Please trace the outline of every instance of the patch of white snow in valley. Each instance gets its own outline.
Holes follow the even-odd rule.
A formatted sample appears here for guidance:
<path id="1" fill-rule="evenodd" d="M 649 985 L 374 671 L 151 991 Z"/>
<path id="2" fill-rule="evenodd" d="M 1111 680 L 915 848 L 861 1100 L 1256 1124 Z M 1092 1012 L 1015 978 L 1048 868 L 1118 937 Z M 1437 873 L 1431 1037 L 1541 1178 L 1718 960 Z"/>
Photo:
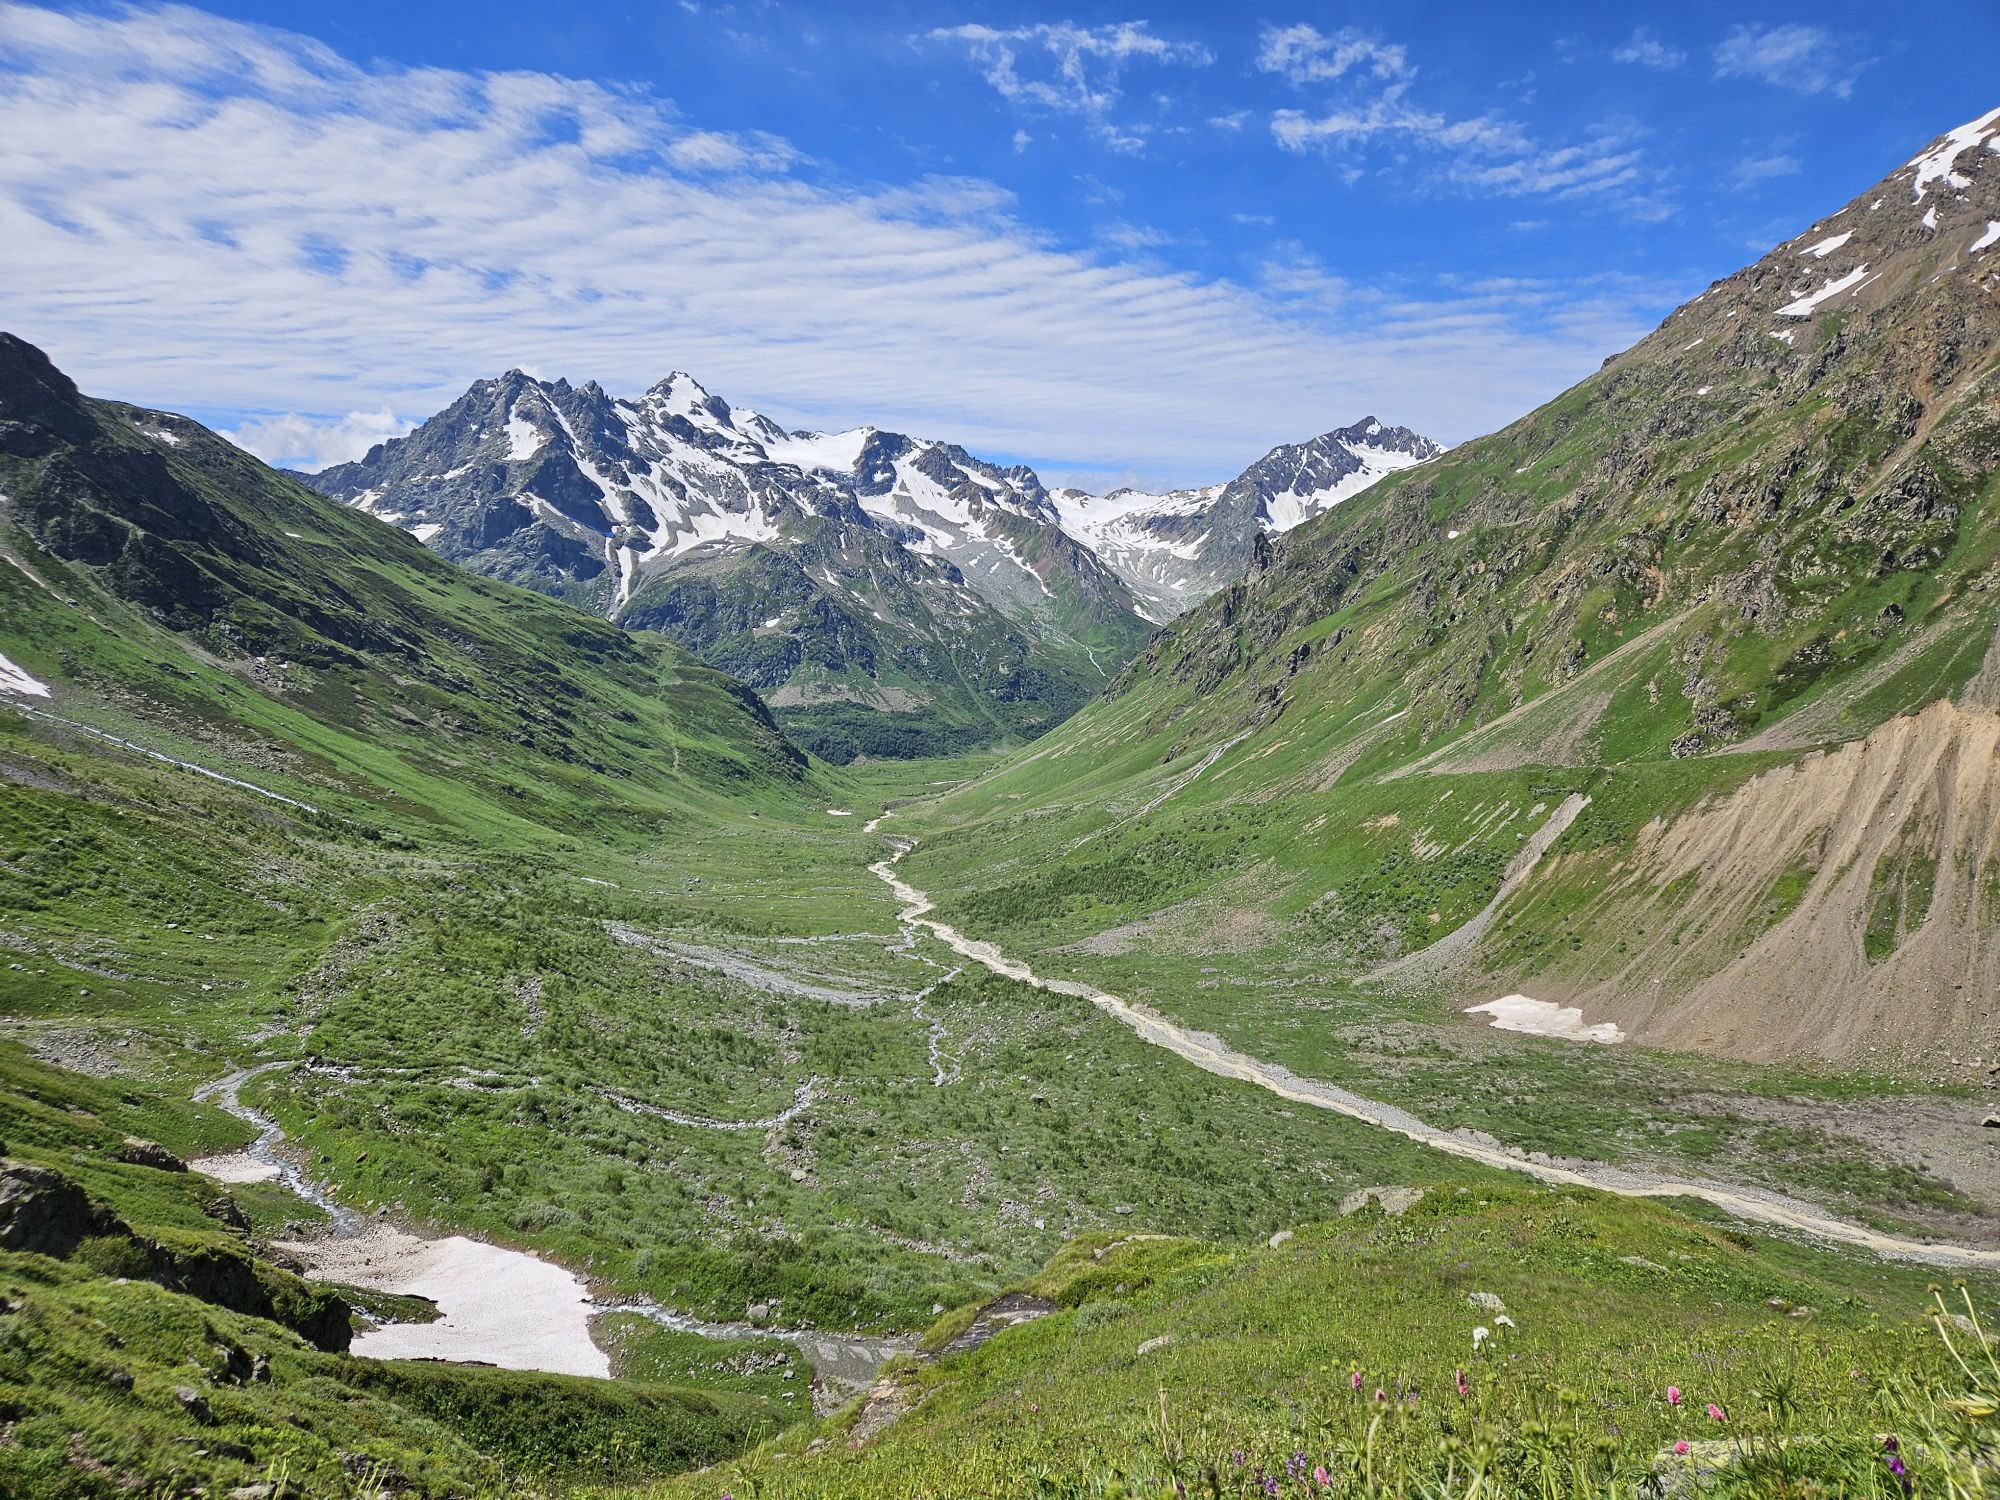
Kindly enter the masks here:
<path id="1" fill-rule="evenodd" d="M 820 470 L 847 473 L 853 472 L 868 438 L 876 429 L 864 426 L 844 432 L 829 434 L 802 432 L 763 441 L 762 446 L 770 462 L 794 466 L 805 471 Z"/>
<path id="2" fill-rule="evenodd" d="M 2000 107 L 1946 134 L 1938 144 L 1912 160 L 1907 166 L 1914 168 L 1913 201 L 1922 200 L 1930 182 L 1942 180 L 1953 189 L 1969 185 L 1966 179 L 1958 176 L 1952 170 L 1959 156 L 1983 142 L 1992 150 L 2000 140 Z"/>
<path id="3" fill-rule="evenodd" d="M 607 1378 L 609 1358 L 590 1338 L 589 1323 L 594 1311 L 584 1281 L 563 1268 L 527 1254 L 457 1236 L 427 1241 L 386 1224 L 375 1224 L 356 1237 L 286 1247 L 304 1255 L 315 1275 L 388 1292 L 430 1298 L 442 1315 L 430 1323 L 391 1323 L 363 1329 L 353 1340 L 350 1353 L 370 1358 L 481 1361 L 508 1368 Z"/>
<path id="4" fill-rule="evenodd" d="M 421 542 L 426 543 L 443 530 L 443 523 L 425 522 L 407 528 L 412 536 Z"/>
<path id="5" fill-rule="evenodd" d="M 1468 1008 L 1466 1014 L 1486 1014 L 1493 1028 L 1549 1037 L 1609 1045 L 1624 1041 L 1624 1033 L 1616 1024 L 1608 1022 L 1586 1025 L 1580 1008 L 1538 1000 L 1518 993 Z"/>
<path id="6" fill-rule="evenodd" d="M 781 623 L 783 617 L 781 615 L 772 617 L 763 622 L 762 628 L 771 628 L 775 627 Z"/>
<path id="7" fill-rule="evenodd" d="M 1794 335 L 1792 330 L 1770 330 L 1770 336 L 1783 342 L 1789 346 L 1794 342 Z"/>
<path id="8" fill-rule="evenodd" d="M 1970 253 L 1978 253 L 1997 243 L 2000 243 L 2000 221 L 1989 221 L 1984 232 L 1970 247 Z"/>
<path id="9" fill-rule="evenodd" d="M 516 414 L 510 414 L 507 427 L 507 434 L 510 446 L 508 456 L 509 461 L 518 461 L 530 458 L 540 451 L 546 440 L 543 434 L 539 429 Z"/>
<path id="10" fill-rule="evenodd" d="M 1937 230 L 1937 221 L 1936 210 L 1934 206 L 1927 210 L 1922 220 L 1923 227 L 1932 231 Z"/>
<path id="11" fill-rule="evenodd" d="M 141 429 L 148 437 L 164 442 L 170 446 L 179 446 L 182 440 L 178 435 L 167 430 L 159 428 Z"/>
<path id="12" fill-rule="evenodd" d="M 1699 396 L 1708 394 L 1712 390 L 1712 386 L 1704 385 L 1697 389 L 1696 394 Z"/>
<path id="13" fill-rule="evenodd" d="M 828 816 L 839 817 L 850 817 L 854 815 L 851 810 L 835 808 L 827 808 L 826 812 Z"/>
<path id="14" fill-rule="evenodd" d="M 1826 238 L 1807 248 L 1804 254 L 1823 259 L 1829 254 L 1845 245 L 1852 237 L 1852 231 L 1847 231 Z"/>
<path id="15" fill-rule="evenodd" d="M 1799 318 L 1809 317 L 1816 307 L 1833 297 L 1858 285 L 1865 277 L 1868 269 L 1865 263 L 1840 278 L 1826 282 L 1818 291 L 1804 295 L 1778 309 L 1778 315 Z"/>
<path id="16" fill-rule="evenodd" d="M 31 675 L 7 658 L 4 654 L 0 654 L 0 692 L 22 696 L 47 697 L 51 695 L 48 685 Z"/>
<path id="17" fill-rule="evenodd" d="M 281 1175 L 279 1167 L 273 1163 L 261 1161 L 246 1151 L 201 1158 L 188 1162 L 191 1169 L 217 1181 L 235 1184 L 275 1180 Z"/>

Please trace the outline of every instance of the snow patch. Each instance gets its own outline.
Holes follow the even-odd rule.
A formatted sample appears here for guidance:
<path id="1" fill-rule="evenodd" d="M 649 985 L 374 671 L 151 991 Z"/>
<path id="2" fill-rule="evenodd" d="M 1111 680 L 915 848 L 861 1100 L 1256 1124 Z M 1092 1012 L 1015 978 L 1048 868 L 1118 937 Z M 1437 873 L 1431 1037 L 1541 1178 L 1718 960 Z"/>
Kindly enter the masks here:
<path id="1" fill-rule="evenodd" d="M 1804 254 L 1817 258 L 1822 259 L 1843 246 L 1852 238 L 1852 231 L 1847 231 L 1824 239 L 1807 248 Z"/>
<path id="2" fill-rule="evenodd" d="M 533 457 L 545 445 L 546 437 L 539 429 L 516 414 L 510 413 L 507 426 L 509 445 L 508 461 L 520 461 Z"/>
<path id="3" fill-rule="evenodd" d="M 1837 280 L 1829 280 L 1816 292 L 1802 296 L 1778 309 L 1778 315 L 1799 318 L 1809 317 L 1815 308 L 1829 299 L 1860 284 L 1866 277 L 1868 267 L 1865 263 Z"/>
<path id="4" fill-rule="evenodd" d="M 827 808 L 826 815 L 834 817 L 850 817 L 854 815 L 851 810 L 835 808 Z"/>
<path id="5" fill-rule="evenodd" d="M 1992 150 L 2000 136 L 2000 107 L 1947 133 L 1936 145 L 1906 164 L 1914 170 L 1913 201 L 1922 200 L 1929 184 L 1941 180 L 1950 188 L 1955 190 L 1970 185 L 1968 180 L 1954 173 L 1953 168 L 1960 155 L 1984 142 Z"/>
<path id="6" fill-rule="evenodd" d="M 1623 1041 L 1626 1034 L 1614 1023 L 1585 1024 L 1581 1008 L 1539 1000 L 1520 994 L 1513 994 L 1466 1009 L 1466 1014 L 1486 1014 L 1492 1028 L 1575 1041 L 1611 1045 Z"/>
<path id="7" fill-rule="evenodd" d="M 1988 221 L 1985 231 L 1969 248 L 1969 253 L 1979 253 L 1996 243 L 2000 243 L 2000 221 Z"/>
<path id="8" fill-rule="evenodd" d="M 47 697 L 52 696 L 48 685 L 31 675 L 7 658 L 4 654 L 0 654 L 0 692 L 22 696 Z"/>
<path id="9" fill-rule="evenodd" d="M 590 1340 L 589 1323 L 594 1311 L 585 1282 L 566 1269 L 526 1254 L 456 1236 L 429 1242 L 383 1225 L 359 1240 L 325 1241 L 311 1261 L 315 1273 L 398 1294 L 426 1297 L 436 1302 L 442 1316 L 430 1323 L 391 1323 L 365 1329 L 354 1338 L 350 1352 L 369 1358 L 478 1360 L 508 1368 L 600 1377 L 609 1375 L 608 1357 Z"/>
<path id="10" fill-rule="evenodd" d="M 442 523 L 425 522 L 407 528 L 411 535 L 421 542 L 427 543 L 444 529 Z"/>
<path id="11" fill-rule="evenodd" d="M 770 462 L 793 466 L 805 471 L 853 473 L 868 439 L 877 429 L 864 426 L 843 432 L 830 434 L 799 432 L 767 440 L 761 445 Z"/>

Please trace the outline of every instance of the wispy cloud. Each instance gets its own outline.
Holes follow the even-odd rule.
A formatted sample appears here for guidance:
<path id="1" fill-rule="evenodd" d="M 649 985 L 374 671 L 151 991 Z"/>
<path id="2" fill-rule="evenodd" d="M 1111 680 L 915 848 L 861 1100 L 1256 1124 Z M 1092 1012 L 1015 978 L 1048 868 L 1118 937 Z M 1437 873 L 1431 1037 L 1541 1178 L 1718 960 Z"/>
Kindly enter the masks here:
<path id="1" fill-rule="evenodd" d="M 1740 189 L 1753 186 L 1758 183 L 1799 173 L 1803 166 L 1796 157 L 1784 151 L 1774 151 L 1763 155 L 1744 159 L 1733 168 L 1730 174 L 1731 182 Z"/>
<path id="2" fill-rule="evenodd" d="M 1097 140 L 1113 150 L 1130 153 L 1143 152 L 1150 129 L 1144 122 L 1122 122 L 1114 118 L 1125 70 L 1132 64 L 1207 66 L 1214 56 L 1200 43 L 1173 41 L 1154 34 L 1144 20 L 1091 27 L 1064 21 L 1009 28 L 973 23 L 932 29 L 929 40 L 962 48 L 997 94 L 1019 106 L 1081 117 Z"/>
<path id="3" fill-rule="evenodd" d="M 1404 46 L 1384 43 L 1351 27 L 1326 35 L 1307 23 L 1282 27 L 1266 26 L 1261 34 L 1257 66 L 1260 71 L 1280 75 L 1297 85 L 1337 80 L 1356 70 L 1382 80 L 1405 79 L 1413 74 Z"/>
<path id="4" fill-rule="evenodd" d="M 1643 298 L 1556 318 L 1543 306 L 1511 313 L 1454 287 L 1406 287 L 1392 316 L 1382 296 L 1311 279 L 1306 268 L 1247 282 L 1207 278 L 1105 246 L 1066 250 L 1021 221 L 1007 192 L 978 178 L 930 178 L 858 189 L 786 154 L 761 171 L 756 138 L 733 165 L 689 160 L 675 145 L 702 135 L 668 102 L 643 90 L 535 74 L 361 66 L 303 37 L 182 9 L 67 13 L 0 4 L 0 136 L 35 148 L 0 152 L 0 325 L 42 344 L 89 390 L 202 414 L 275 456 L 311 463 L 353 455 L 403 417 L 437 411 L 473 380 L 519 364 L 633 393 L 676 366 L 790 424 L 841 427 L 868 420 L 1060 466 L 1082 460 L 1196 480 L 1230 472 L 1261 446 L 1325 428 L 1329 414 L 1376 410 L 1453 440 L 1490 428 L 1567 384 L 1644 331 Z"/>
<path id="5" fill-rule="evenodd" d="M 311 471 L 360 457 L 376 444 L 407 433 L 414 424 L 385 408 L 375 412 L 355 411 L 342 416 L 316 419 L 293 412 L 251 418 L 234 427 L 220 429 L 229 440 L 273 465 Z"/>
<path id="6" fill-rule="evenodd" d="M 668 142 L 664 149 L 666 160 L 674 166 L 689 171 L 743 171 L 774 172 L 788 170 L 803 159 L 802 154 L 781 138 L 761 132 L 743 134 L 703 130 L 689 132 Z"/>
<path id="7" fill-rule="evenodd" d="M 1802 24 L 1765 26 L 1737 25 L 1714 50 L 1717 77 L 1748 77 L 1804 94 L 1830 93 L 1841 100 L 1851 96 L 1854 82 L 1866 62 L 1851 55 L 1847 46 L 1822 27 Z"/>
<path id="8" fill-rule="evenodd" d="M 1336 84 L 1320 109 L 1280 108 L 1271 115 L 1271 135 L 1281 150 L 1347 152 L 1343 173 L 1351 183 L 1362 173 L 1353 154 L 1377 142 L 1431 152 L 1434 159 L 1422 170 L 1427 182 L 1497 195 L 1605 196 L 1612 209 L 1645 220 L 1670 214 L 1673 205 L 1642 165 L 1639 126 L 1627 121 L 1601 123 L 1579 141 L 1553 144 L 1540 140 L 1521 122 L 1497 110 L 1456 117 L 1417 102 L 1411 94 L 1415 73 L 1404 47 L 1348 31 L 1325 35 L 1304 24 L 1263 30 L 1257 66 L 1297 85 Z"/>
<path id="9" fill-rule="evenodd" d="M 1664 42 L 1652 28 L 1641 26 L 1636 29 L 1626 43 L 1613 50 L 1612 59 L 1618 62 L 1638 65 L 1661 70 L 1671 70 L 1681 67 L 1687 60 L 1687 52 Z"/>

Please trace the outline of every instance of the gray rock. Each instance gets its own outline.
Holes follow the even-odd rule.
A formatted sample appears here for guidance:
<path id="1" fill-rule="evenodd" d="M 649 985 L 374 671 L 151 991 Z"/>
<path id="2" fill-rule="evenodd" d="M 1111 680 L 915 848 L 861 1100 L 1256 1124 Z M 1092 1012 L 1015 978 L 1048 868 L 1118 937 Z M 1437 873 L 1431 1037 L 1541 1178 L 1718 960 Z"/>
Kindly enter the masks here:
<path id="1" fill-rule="evenodd" d="M 189 1169 L 183 1160 L 156 1142 L 129 1136 L 116 1153 L 117 1159 L 127 1164 L 144 1166 L 171 1172 L 185 1172 Z"/>

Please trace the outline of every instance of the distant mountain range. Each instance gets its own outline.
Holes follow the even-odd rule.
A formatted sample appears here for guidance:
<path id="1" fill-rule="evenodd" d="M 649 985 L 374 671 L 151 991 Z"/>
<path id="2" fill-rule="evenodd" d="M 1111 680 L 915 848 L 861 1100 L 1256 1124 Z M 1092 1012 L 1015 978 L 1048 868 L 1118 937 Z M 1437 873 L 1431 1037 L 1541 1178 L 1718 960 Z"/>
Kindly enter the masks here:
<path id="1" fill-rule="evenodd" d="M 1315 515 L 1388 472 L 1442 451 L 1424 437 L 1370 420 L 1270 454 L 1228 484 L 1172 494 L 1049 492 L 1031 468 L 985 462 L 958 446 L 867 427 L 832 434 L 793 432 L 711 394 L 690 375 L 676 371 L 635 401 L 612 398 L 596 383 L 543 382 L 516 370 L 474 386 L 409 436 L 378 445 L 362 459 L 307 477 L 323 493 L 406 529 L 435 550 L 480 572 L 549 593 L 633 628 L 657 629 L 760 690 L 798 741 L 828 758 L 939 753 L 1045 731 L 1090 698 L 1159 625 L 1244 572 L 1261 537 Z"/>
<path id="2" fill-rule="evenodd" d="M 1231 482 L 1157 494 L 1127 487 L 1099 497 L 1076 489 L 1060 489 L 1053 494 L 1064 527 L 1124 580 L 1150 618 L 1164 623 L 1241 577 L 1255 561 L 1259 537 L 1283 533 L 1369 487 L 1384 475 L 1438 456 L 1444 448 L 1405 427 L 1387 427 L 1370 417 L 1302 443 L 1277 446 Z"/>

